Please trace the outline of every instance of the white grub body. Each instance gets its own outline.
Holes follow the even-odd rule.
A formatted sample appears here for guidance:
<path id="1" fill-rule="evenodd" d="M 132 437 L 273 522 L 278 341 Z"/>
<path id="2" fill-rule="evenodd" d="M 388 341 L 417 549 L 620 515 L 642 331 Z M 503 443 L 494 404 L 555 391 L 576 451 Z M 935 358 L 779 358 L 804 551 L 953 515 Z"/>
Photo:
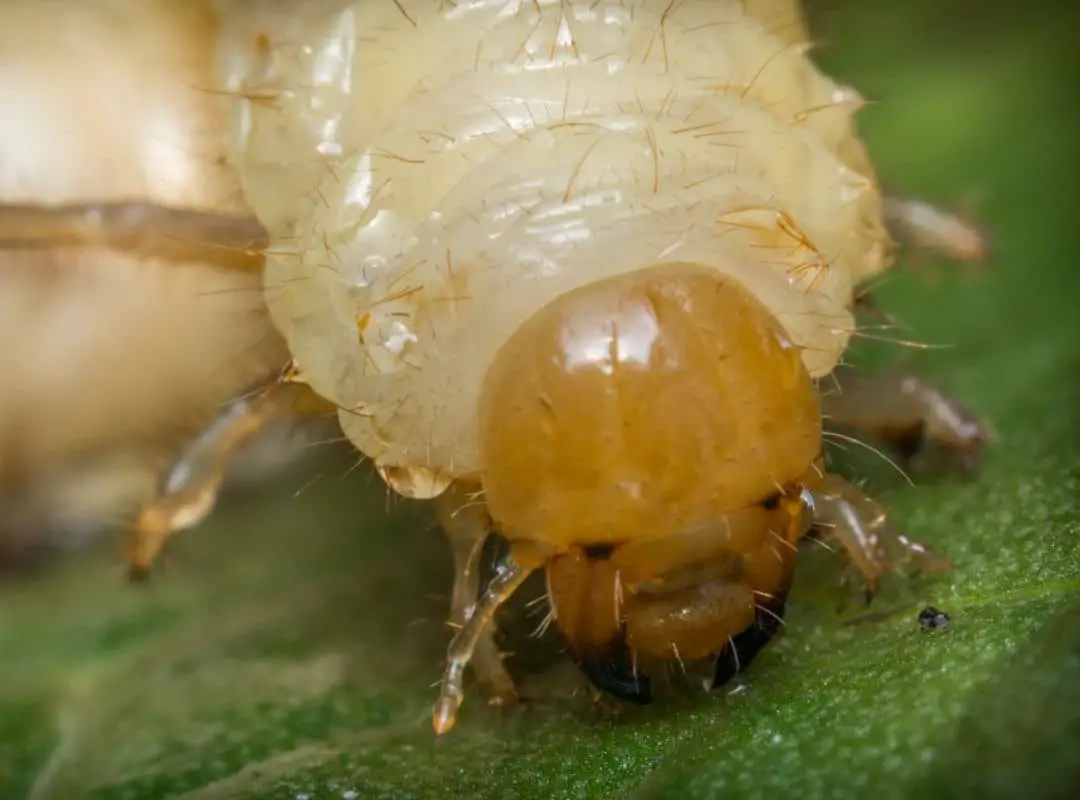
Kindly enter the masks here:
<path id="1" fill-rule="evenodd" d="M 52 519 L 113 519 L 148 497 L 170 457 L 215 414 L 222 403 L 286 361 L 287 352 L 264 308 L 259 275 L 230 272 L 205 263 L 179 264 L 103 248 L 69 247 L 0 250 L 0 493 L 3 497 L 0 526 L 36 527 L 42 514 Z M 15 0 L 0 7 L 0 201 L 11 203 L 70 203 L 109 200 L 139 200 L 233 212 L 245 210 L 237 177 L 225 161 L 227 104 L 216 89 L 217 21 L 210 3 L 118 0 Z"/>
<path id="2" fill-rule="evenodd" d="M 306 379 L 315 390 L 341 407 L 340 420 L 354 445 L 371 457 L 394 488 L 413 497 L 437 494 L 450 480 L 479 473 L 476 413 L 483 377 L 498 348 L 521 323 L 557 296 L 604 277 L 667 262 L 696 262 L 737 278 L 775 312 L 815 377 L 835 367 L 851 335 L 853 286 L 888 266 L 892 245 L 882 225 L 880 191 L 852 122 L 862 100 L 814 67 L 797 3 L 681 0 L 477 0 L 466 4 L 435 0 L 322 0 L 285 13 L 283 4 L 251 3 L 233 16 L 233 32 L 223 38 L 225 79 L 238 98 L 232 124 L 234 155 L 249 202 L 277 239 L 266 270 L 267 303 Z"/>

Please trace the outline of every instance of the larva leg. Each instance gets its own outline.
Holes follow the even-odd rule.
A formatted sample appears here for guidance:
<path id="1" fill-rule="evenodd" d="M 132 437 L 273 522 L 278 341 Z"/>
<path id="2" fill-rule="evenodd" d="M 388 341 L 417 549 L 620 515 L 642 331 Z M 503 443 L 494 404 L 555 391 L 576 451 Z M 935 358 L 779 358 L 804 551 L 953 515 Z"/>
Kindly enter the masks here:
<path id="1" fill-rule="evenodd" d="M 457 483 L 434 500 L 440 521 L 450 541 L 455 565 L 455 575 L 452 593 L 450 620 L 452 625 L 459 629 L 467 622 L 478 600 L 480 585 L 480 559 L 493 524 L 482 501 L 475 500 Z M 493 621 L 479 633 L 472 658 L 471 665 L 477 678 L 488 690 L 493 703 L 512 701 L 516 694 L 514 684 L 504 665 L 495 640 L 497 623 Z"/>
<path id="2" fill-rule="evenodd" d="M 535 569 L 532 565 L 526 566 L 519 563 L 510 555 L 496 567 L 496 575 L 489 584 L 483 596 L 473 608 L 472 613 L 453 639 L 449 647 L 439 697 L 433 711 L 433 726 L 436 734 L 445 734 L 453 728 L 463 697 L 463 671 L 472 659 L 481 636 L 490 628 L 499 607 L 509 599 Z"/>
<path id="3" fill-rule="evenodd" d="M 232 455 L 270 422 L 294 415 L 314 416 L 332 410 L 305 385 L 294 383 L 274 383 L 253 395 L 235 399 L 188 447 L 163 478 L 158 496 L 141 510 L 126 536 L 125 553 L 130 565 L 130 575 L 133 580 L 144 579 L 169 536 L 174 532 L 192 527 L 205 519 L 215 505 L 222 481 Z"/>
<path id="4" fill-rule="evenodd" d="M 872 378 L 839 378 L 836 386 L 822 387 L 822 413 L 831 425 L 864 433 L 894 448 L 903 459 L 909 462 L 931 446 L 944 451 L 955 459 L 963 473 L 969 474 L 975 471 L 982 446 L 992 439 L 992 433 L 971 410 L 921 378 L 908 374 L 893 374 Z"/>
<path id="5" fill-rule="evenodd" d="M 0 249 L 41 248 L 64 246 L 104 246 L 181 261 L 201 261 L 237 269 L 261 269 L 262 254 L 267 245 L 267 234 L 257 220 L 249 216 L 238 216 L 165 206 L 141 201 L 122 201 L 72 204 L 49 206 L 30 204 L 0 204 Z"/>
<path id="6" fill-rule="evenodd" d="M 927 571 L 944 571 L 950 568 L 948 560 L 917 541 L 912 540 L 889 526 L 884 508 L 853 485 L 838 476 L 828 474 L 822 486 L 811 492 L 814 524 L 824 539 L 839 542 L 865 579 L 868 599 L 875 593 L 877 580 L 889 569 L 899 564 L 912 565 Z"/>
<path id="7" fill-rule="evenodd" d="M 883 215 L 890 234 L 898 243 L 911 250 L 931 250 L 951 260 L 967 263 L 984 263 L 991 258 L 990 244 L 985 233 L 969 220 L 922 200 L 887 196 L 883 200 Z"/>

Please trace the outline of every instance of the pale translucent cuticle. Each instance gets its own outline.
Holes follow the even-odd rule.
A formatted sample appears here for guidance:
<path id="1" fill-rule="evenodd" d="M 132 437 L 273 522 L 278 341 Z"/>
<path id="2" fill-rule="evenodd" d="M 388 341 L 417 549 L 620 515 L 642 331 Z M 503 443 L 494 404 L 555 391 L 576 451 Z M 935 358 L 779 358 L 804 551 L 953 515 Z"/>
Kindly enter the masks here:
<path id="1" fill-rule="evenodd" d="M 314 389 L 340 406 L 345 434 L 407 495 L 438 493 L 448 480 L 477 472 L 477 408 L 481 383 L 498 347 L 539 308 L 575 287 L 659 263 L 678 261 L 707 265 L 737 279 L 773 311 L 816 378 L 833 369 L 850 338 L 853 285 L 887 267 L 891 245 L 883 228 L 877 182 L 852 122 L 861 98 L 823 75 L 810 61 L 802 17 L 793 2 L 683 2 L 669 12 L 667 0 L 626 5 L 613 1 L 433 3 L 428 0 L 318 0 L 284 15 L 274 3 L 251 4 L 249 13 L 233 13 L 222 47 L 225 83 L 246 98 L 234 104 L 233 154 L 249 201 L 276 238 L 266 276 L 268 307 Z"/>

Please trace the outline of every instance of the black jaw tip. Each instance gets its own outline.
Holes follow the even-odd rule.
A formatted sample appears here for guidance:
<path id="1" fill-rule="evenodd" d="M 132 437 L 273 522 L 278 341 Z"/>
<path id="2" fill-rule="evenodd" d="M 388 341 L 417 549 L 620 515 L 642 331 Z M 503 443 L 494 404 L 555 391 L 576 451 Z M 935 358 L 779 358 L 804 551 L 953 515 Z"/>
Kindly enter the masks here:
<path id="1" fill-rule="evenodd" d="M 622 700 L 638 705 L 649 705 L 652 701 L 651 680 L 646 676 L 635 672 L 631 659 L 629 649 L 622 645 L 578 657 L 579 666 L 592 685 L 598 689 Z"/>
<path id="2" fill-rule="evenodd" d="M 781 626 L 786 604 L 786 591 L 778 596 L 759 603 L 754 623 L 750 628 L 733 637 L 732 641 L 719 652 L 716 661 L 712 689 L 716 689 L 729 681 L 748 666 L 772 639 Z"/>

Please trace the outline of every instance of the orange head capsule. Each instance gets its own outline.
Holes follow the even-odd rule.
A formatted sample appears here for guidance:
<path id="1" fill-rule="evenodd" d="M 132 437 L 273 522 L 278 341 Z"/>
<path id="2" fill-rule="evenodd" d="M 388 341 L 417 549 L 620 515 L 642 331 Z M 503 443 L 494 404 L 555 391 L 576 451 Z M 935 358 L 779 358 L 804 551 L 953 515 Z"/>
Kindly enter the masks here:
<path id="1" fill-rule="evenodd" d="M 485 498 L 493 518 L 523 566 L 545 564 L 556 623 L 593 684 L 629 700 L 648 701 L 651 689 L 639 666 L 650 660 L 677 659 L 684 662 L 730 654 L 746 662 L 769 636 L 756 630 L 762 614 L 780 616 L 794 564 L 794 543 L 807 528 L 802 489 L 816 478 L 822 438 L 819 397 L 799 353 L 773 314 L 738 282 L 710 268 L 678 262 L 604 279 L 563 295 L 526 321 L 498 352 L 484 380 L 480 404 L 480 448 Z M 720 657 L 716 678 L 725 678 L 732 666 Z M 744 639 L 735 656 L 736 637 L 764 637 L 756 647 Z"/>

